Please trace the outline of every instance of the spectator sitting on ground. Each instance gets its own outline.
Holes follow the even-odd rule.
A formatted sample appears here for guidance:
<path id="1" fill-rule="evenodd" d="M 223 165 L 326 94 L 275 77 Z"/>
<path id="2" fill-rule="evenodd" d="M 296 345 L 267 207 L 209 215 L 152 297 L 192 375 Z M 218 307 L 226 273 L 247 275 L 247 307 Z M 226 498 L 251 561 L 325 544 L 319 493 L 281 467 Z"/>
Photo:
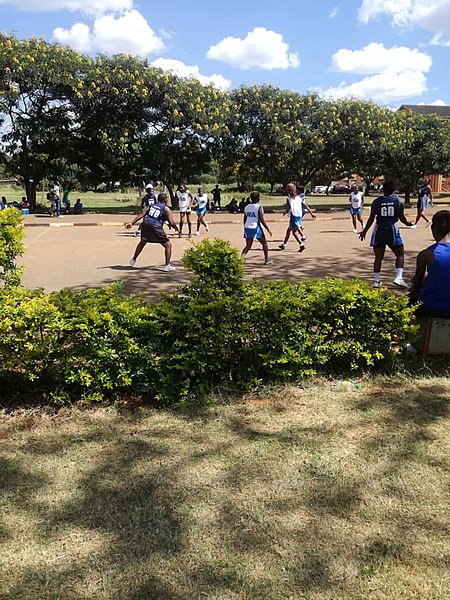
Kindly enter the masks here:
<path id="1" fill-rule="evenodd" d="M 416 311 L 416 316 L 450 317 L 450 210 L 441 210 L 433 215 L 431 227 L 431 231 L 436 243 L 421 251 L 417 258 L 416 270 L 410 290 L 410 299 L 411 303 L 421 302 Z"/>
<path id="2" fill-rule="evenodd" d="M 238 206 L 238 209 L 240 213 L 243 213 L 245 209 L 246 203 L 246 199 L 244 198 L 246 197 L 242 198 Z"/>
<path id="3" fill-rule="evenodd" d="M 235 198 L 233 197 L 230 202 L 225 207 L 227 211 L 233 214 L 235 214 L 239 212 L 239 207 L 237 202 Z"/>
<path id="4" fill-rule="evenodd" d="M 83 206 L 80 198 L 77 198 L 73 209 L 73 213 L 74 215 L 78 215 L 82 213 L 82 208 Z"/>
<path id="5" fill-rule="evenodd" d="M 22 197 L 21 202 L 19 206 L 19 207 L 22 211 L 24 209 L 29 211 L 30 205 L 26 197 Z"/>
<path id="6" fill-rule="evenodd" d="M 0 206 L 0 210 L 6 209 L 8 206 L 7 201 L 5 196 L 3 196 L 1 197 Z"/>

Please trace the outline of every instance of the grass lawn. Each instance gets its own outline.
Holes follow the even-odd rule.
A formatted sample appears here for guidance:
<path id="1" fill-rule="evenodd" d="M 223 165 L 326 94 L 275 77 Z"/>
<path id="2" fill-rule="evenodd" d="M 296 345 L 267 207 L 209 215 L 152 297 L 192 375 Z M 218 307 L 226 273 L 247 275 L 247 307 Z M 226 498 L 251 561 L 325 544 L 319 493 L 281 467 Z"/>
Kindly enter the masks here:
<path id="1" fill-rule="evenodd" d="M 139 212 L 140 208 L 140 197 L 137 190 L 131 190 L 126 193 L 99 193 L 89 192 L 85 193 L 74 191 L 70 194 L 71 207 L 75 202 L 76 198 L 81 197 L 84 212 L 93 212 L 117 214 Z M 349 204 L 347 195 L 313 195 L 308 195 L 308 204 L 316 210 L 347 209 Z M 284 210 L 285 205 L 285 197 L 280 195 L 274 196 L 267 194 L 261 194 L 262 202 L 268 212 Z M 5 195 L 8 201 L 19 201 L 25 192 L 16 186 L 2 186 L 0 190 L 0 196 Z M 247 193 L 228 191 L 226 186 L 222 185 L 224 192 L 222 196 L 222 206 L 227 205 L 233 196 L 239 201 L 243 197 L 248 197 Z M 440 204 L 444 206 L 450 203 L 450 196 L 443 194 L 435 194 L 435 205 Z M 46 193 L 38 192 L 37 199 L 38 203 L 45 207 L 49 207 L 49 203 L 46 199 Z M 370 205 L 377 194 L 373 192 L 371 196 L 366 196 L 366 205 Z M 197 185 L 189 185 L 191 192 L 196 194 Z M 207 192 L 215 186 L 204 186 Z M 162 190 L 156 189 L 157 193 Z"/>
<path id="2" fill-rule="evenodd" d="M 329 381 L 288 388 L 209 407 L 195 414 L 140 408 L 133 410 L 99 408 L 89 411 L 70 409 L 54 414 L 35 409 L 0 414 L 2 500 L 1 504 L 0 597 L 11 600 L 148 599 L 174 600 L 201 599 L 421 600 L 449 598 L 448 579 L 449 540 L 448 451 L 450 381 L 446 379 L 373 379 L 353 393 L 336 392 Z"/>

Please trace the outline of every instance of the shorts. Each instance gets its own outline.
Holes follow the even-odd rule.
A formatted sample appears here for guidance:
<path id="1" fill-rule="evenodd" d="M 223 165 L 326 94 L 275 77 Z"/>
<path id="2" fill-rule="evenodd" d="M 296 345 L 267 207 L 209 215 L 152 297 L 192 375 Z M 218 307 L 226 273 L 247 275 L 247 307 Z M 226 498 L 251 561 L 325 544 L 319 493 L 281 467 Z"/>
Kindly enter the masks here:
<path id="1" fill-rule="evenodd" d="M 427 195 L 420 198 L 418 199 L 417 208 L 420 212 L 420 210 L 422 211 L 426 209 L 428 209 L 429 203 L 429 199 L 428 195 Z"/>
<path id="2" fill-rule="evenodd" d="M 248 228 L 244 227 L 244 238 L 247 239 L 264 239 L 265 237 L 264 233 L 260 225 L 259 225 L 255 228 Z"/>
<path id="3" fill-rule="evenodd" d="M 289 229 L 292 230 L 296 229 L 300 229 L 302 225 L 302 221 L 303 217 L 301 216 L 295 216 L 291 215 L 290 217 L 289 224 Z"/>
<path id="4" fill-rule="evenodd" d="M 191 208 L 190 206 L 186 207 L 181 207 L 180 205 L 179 209 L 179 213 L 182 214 L 191 214 Z"/>
<path id="5" fill-rule="evenodd" d="M 375 226 L 371 237 L 370 246 L 374 248 L 377 247 L 383 247 L 387 246 L 391 248 L 399 247 L 403 245 L 403 241 L 397 223 L 392 225 L 383 227 Z"/>
<path id="6" fill-rule="evenodd" d="M 362 213 L 362 207 L 356 208 L 350 207 L 350 211 L 351 215 L 363 214 Z"/>
<path id="7" fill-rule="evenodd" d="M 196 209 L 197 215 L 202 216 L 206 215 L 207 209 L 206 205 L 205 207 Z"/>
<path id="8" fill-rule="evenodd" d="M 144 221 L 141 228 L 141 240 L 142 240 L 148 243 L 158 243 L 163 244 L 170 240 L 163 228 L 161 224 Z"/>

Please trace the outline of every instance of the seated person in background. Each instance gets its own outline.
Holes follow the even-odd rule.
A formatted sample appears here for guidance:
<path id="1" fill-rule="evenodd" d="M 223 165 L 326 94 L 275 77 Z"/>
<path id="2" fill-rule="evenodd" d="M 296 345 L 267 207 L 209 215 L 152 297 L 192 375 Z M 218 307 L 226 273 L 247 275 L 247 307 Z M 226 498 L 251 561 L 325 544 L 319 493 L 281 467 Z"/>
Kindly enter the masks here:
<path id="1" fill-rule="evenodd" d="M 23 197 L 22 196 L 20 206 L 19 204 L 20 209 L 29 209 L 30 207 L 30 206 L 29 202 L 28 202 L 26 197 Z"/>
<path id="2" fill-rule="evenodd" d="M 82 208 L 83 206 L 80 198 L 77 198 L 73 210 L 73 214 L 78 214 L 78 215 L 82 213 Z"/>
<path id="3" fill-rule="evenodd" d="M 233 197 L 231 200 L 225 207 L 228 212 L 235 214 L 239 211 L 239 207 L 237 202 L 235 198 Z"/>
<path id="4" fill-rule="evenodd" d="M 242 198 L 238 206 L 238 209 L 240 213 L 243 213 L 245 209 L 246 203 L 246 199 L 244 198 Z"/>
<path id="5" fill-rule="evenodd" d="M 1 197 L 0 206 L 0 210 L 6 209 L 8 207 L 7 200 L 5 196 L 3 196 Z"/>
<path id="6" fill-rule="evenodd" d="M 410 303 L 422 302 L 416 312 L 417 316 L 450 317 L 450 210 L 441 210 L 433 215 L 431 227 L 431 231 L 436 242 L 418 254 L 416 270 L 410 291 Z"/>

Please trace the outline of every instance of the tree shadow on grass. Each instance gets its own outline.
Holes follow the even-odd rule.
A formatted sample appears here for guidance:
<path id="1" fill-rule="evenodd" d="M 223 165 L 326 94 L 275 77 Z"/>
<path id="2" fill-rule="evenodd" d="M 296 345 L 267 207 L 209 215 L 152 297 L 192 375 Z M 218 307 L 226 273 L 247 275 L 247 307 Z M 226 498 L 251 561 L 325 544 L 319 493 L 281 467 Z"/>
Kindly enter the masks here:
<path id="1" fill-rule="evenodd" d="M 63 598 L 189 599 L 205 596 L 277 599 L 285 597 L 365 598 L 366 584 L 376 585 L 392 566 L 403 571 L 407 585 L 409 573 L 439 558 L 432 542 L 445 525 L 417 481 L 413 493 L 406 477 L 422 464 L 430 471 L 442 470 L 442 464 L 429 461 L 424 446 L 434 439 L 433 425 L 448 414 L 447 386 L 425 384 L 399 392 L 398 387 L 338 396 L 348 421 L 328 418 L 313 424 L 301 410 L 289 419 L 274 406 L 254 406 L 234 412 L 219 407 L 190 415 L 158 411 L 119 416 L 105 428 L 91 418 L 80 431 L 67 435 L 56 431 L 21 448 L 21 460 L 10 465 L 9 488 L 18 509 L 29 511 L 38 522 L 38 535 L 45 547 L 65 542 L 64 532 L 77 532 L 80 547 L 71 557 L 20 569 L 11 598 Z M 49 482 L 33 474 L 28 480 L 25 464 L 61 453 L 80 464 L 71 494 L 59 505 L 45 503 L 42 492 Z M 431 547 L 429 558 L 420 555 L 414 538 Z M 94 538 L 100 541 L 92 551 L 88 545 Z M 410 494 L 415 495 L 413 508 L 409 510 Z M 311 414 L 320 405 L 311 403 Z"/>

